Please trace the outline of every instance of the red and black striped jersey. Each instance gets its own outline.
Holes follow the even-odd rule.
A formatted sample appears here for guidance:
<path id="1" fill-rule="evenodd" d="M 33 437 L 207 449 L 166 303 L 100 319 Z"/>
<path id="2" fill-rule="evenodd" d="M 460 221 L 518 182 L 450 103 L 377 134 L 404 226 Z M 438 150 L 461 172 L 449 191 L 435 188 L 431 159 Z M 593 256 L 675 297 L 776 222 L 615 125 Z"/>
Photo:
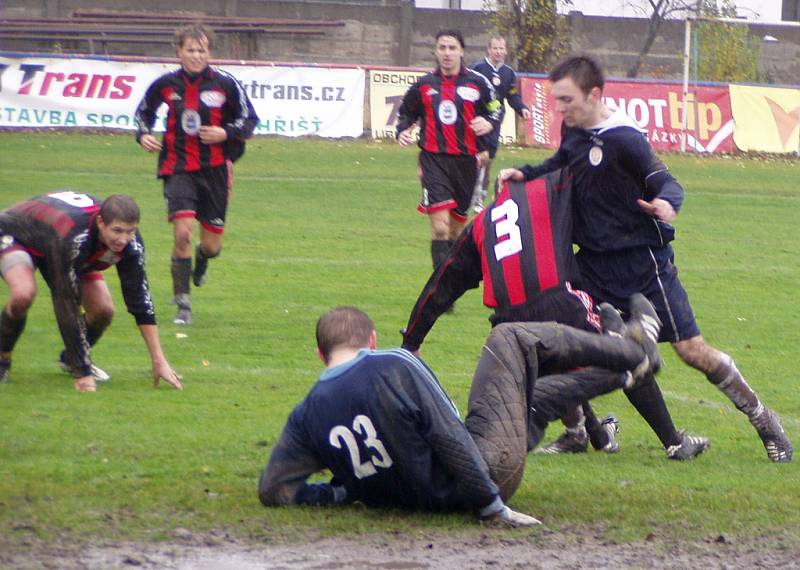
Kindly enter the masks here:
<path id="1" fill-rule="evenodd" d="M 243 88 L 233 76 L 219 69 L 208 67 L 199 74 L 190 74 L 181 68 L 158 78 L 147 90 L 135 113 L 135 123 L 137 127 L 137 143 L 143 134 L 151 134 L 156 118 L 156 112 L 163 102 L 167 107 L 166 129 L 159 158 L 158 175 L 162 177 L 178 173 L 197 171 L 206 168 L 220 166 L 227 160 L 235 160 L 243 153 L 243 141 L 251 136 L 258 123 L 258 117 Z M 208 145 L 201 142 L 199 132 L 200 126 L 216 126 L 224 128 L 228 138 L 225 142 Z"/>
<path id="2" fill-rule="evenodd" d="M 474 155 L 484 149 L 484 143 L 468 125 L 476 116 L 482 116 L 491 122 L 494 127 L 498 126 L 500 103 L 496 100 L 494 89 L 485 77 L 463 66 L 458 75 L 444 77 L 439 69 L 421 78 L 411 86 L 404 96 L 398 112 L 397 135 L 419 121 L 419 147 L 427 152 L 454 155 Z"/>
<path id="3" fill-rule="evenodd" d="M 504 186 L 495 201 L 468 224 L 454 245 L 449 256 L 434 272 L 423 289 L 411 313 L 404 335 L 404 347 L 414 350 L 418 348 L 440 314 L 466 291 L 478 287 L 483 280 L 483 303 L 495 311 L 492 322 L 553 320 L 576 326 L 573 315 L 561 315 L 551 301 L 539 303 L 552 292 L 576 298 L 590 312 L 591 299 L 581 299 L 582 292 L 571 289 L 570 283 L 579 279 L 579 272 L 572 248 L 572 217 L 571 190 L 567 174 L 558 173 L 526 182 L 513 182 Z"/>

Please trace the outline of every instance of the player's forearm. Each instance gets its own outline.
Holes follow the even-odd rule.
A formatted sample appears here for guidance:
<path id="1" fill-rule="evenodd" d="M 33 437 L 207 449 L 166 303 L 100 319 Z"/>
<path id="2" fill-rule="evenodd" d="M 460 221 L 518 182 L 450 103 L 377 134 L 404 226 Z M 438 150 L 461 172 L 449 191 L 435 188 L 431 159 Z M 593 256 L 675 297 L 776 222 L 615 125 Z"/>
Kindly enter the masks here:
<path id="1" fill-rule="evenodd" d="M 166 360 L 159 338 L 157 325 L 153 324 L 140 324 L 138 327 L 149 352 L 151 360 L 154 366 L 159 363 L 164 363 Z"/>

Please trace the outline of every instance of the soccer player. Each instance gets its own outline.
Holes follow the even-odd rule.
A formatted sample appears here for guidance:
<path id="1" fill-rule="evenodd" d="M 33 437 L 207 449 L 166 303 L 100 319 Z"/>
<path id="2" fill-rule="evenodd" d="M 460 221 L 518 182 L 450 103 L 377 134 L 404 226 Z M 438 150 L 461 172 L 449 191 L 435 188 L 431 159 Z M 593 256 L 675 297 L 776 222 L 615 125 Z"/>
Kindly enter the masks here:
<path id="1" fill-rule="evenodd" d="M 294 504 L 318 505 L 359 501 L 371 507 L 396 507 L 426 510 L 472 509 L 482 518 L 516 526 L 539 524 L 536 519 L 510 510 L 504 504 L 519 483 L 519 455 L 498 457 L 497 472 L 514 471 L 502 494 L 489 475 L 489 471 L 456 409 L 430 369 L 404 349 L 376 351 L 377 337 L 370 317 L 354 307 L 337 307 L 321 317 L 317 324 L 318 354 L 327 367 L 304 400 L 293 410 L 258 484 L 260 501 L 267 506 Z M 472 418 L 485 449 L 508 444 L 496 441 L 497 427 L 481 423 L 485 405 L 494 398 L 495 390 L 486 387 L 499 387 L 519 402 L 519 385 L 534 387 L 539 364 L 553 368 L 569 363 L 597 364 L 629 370 L 651 361 L 641 343 L 589 334 L 550 323 L 500 326 L 487 343 L 498 350 L 485 351 L 477 372 Z M 529 365 L 517 376 L 497 375 L 496 357 L 520 358 Z M 520 410 L 511 403 L 507 411 L 523 441 L 527 438 L 527 404 Z M 543 389 L 542 409 L 549 410 L 562 398 L 585 396 Z M 327 467 L 334 476 L 330 483 L 307 483 L 308 476 Z M 581 387 L 586 391 L 606 391 L 620 386 L 617 380 Z M 505 417 L 504 410 L 497 406 L 493 412 Z M 520 371 L 510 363 L 512 372 Z"/>
<path id="2" fill-rule="evenodd" d="M 112 298 L 101 271 L 116 265 L 127 309 L 134 317 L 150 354 L 155 385 L 162 379 L 177 389 L 182 389 L 180 378 L 167 361 L 160 345 L 153 304 L 145 271 L 144 245 L 138 230 L 139 208 L 130 196 L 113 195 L 101 202 L 95 197 L 72 190 L 60 190 L 21 202 L 0 213 L 0 272 L 9 289 L 9 299 L 0 315 L 0 383 L 8 380 L 13 349 L 25 326 L 28 311 L 36 295 L 35 270 L 39 269 L 51 292 L 57 321 L 65 346 L 61 361 L 75 377 L 75 389 L 89 393 L 96 390 L 95 376 L 108 380 L 108 375 L 92 364 L 89 348 L 97 342 L 111 321 L 114 309 Z"/>
<path id="3" fill-rule="evenodd" d="M 568 173 L 564 171 L 526 184 L 517 183 L 505 184 L 496 200 L 468 224 L 445 260 L 431 276 L 421 292 L 410 314 L 403 338 L 403 347 L 411 351 L 417 351 L 439 316 L 466 291 L 478 287 L 483 280 L 483 303 L 495 312 L 489 319 L 493 326 L 505 322 L 531 322 L 554 321 L 592 332 L 599 332 L 601 327 L 591 296 L 571 285 L 580 276 L 572 249 L 572 202 Z M 590 439 L 594 448 L 606 452 L 616 452 L 619 448 L 614 436 L 618 428 L 614 416 L 609 416 L 600 421 L 588 405 L 572 412 L 574 425 L 569 428 L 581 433 L 584 451 Z"/>
<path id="4" fill-rule="evenodd" d="M 458 30 L 443 30 L 436 34 L 435 53 L 438 65 L 436 70 L 415 82 L 405 94 L 398 112 L 397 139 L 401 147 L 414 143 L 413 129 L 419 122 L 419 171 L 422 188 L 422 198 L 417 209 L 429 216 L 431 225 L 431 253 L 434 269 L 444 259 L 465 224 L 479 168 L 478 154 L 484 151 L 483 135 L 488 135 L 497 124 L 500 106 L 494 95 L 494 90 L 484 76 L 465 67 L 463 63 L 464 39 Z"/>
<path id="5" fill-rule="evenodd" d="M 178 307 L 175 324 L 191 325 L 190 279 L 197 288 L 205 282 L 209 260 L 220 253 L 233 174 L 232 165 L 244 152 L 244 141 L 251 136 L 258 122 L 258 118 L 248 97 L 238 81 L 229 74 L 208 64 L 214 40 L 213 31 L 202 24 L 179 28 L 175 33 L 175 45 L 181 68 L 160 77 L 148 88 L 136 111 L 135 120 L 137 126 L 136 141 L 148 152 L 159 152 L 158 177 L 163 179 L 169 220 L 173 225 L 174 243 L 171 262 L 174 300 Z M 152 133 L 158 108 L 162 103 L 168 106 L 166 131 L 162 143 Z M 200 222 L 200 242 L 195 249 L 194 271 L 192 268 L 192 246 L 195 218 Z"/>
<path id="6" fill-rule="evenodd" d="M 502 180 L 530 180 L 550 171 L 568 165 L 573 175 L 575 241 L 580 248 L 577 259 L 583 279 L 582 285 L 597 301 L 610 303 L 626 312 L 631 292 L 642 292 L 654 304 L 664 325 L 660 340 L 670 342 L 682 361 L 701 372 L 747 416 L 759 435 L 770 459 L 777 462 L 790 462 L 793 450 L 777 415 L 763 404 L 741 374 L 731 357 L 708 344 L 701 335 L 686 292 L 678 278 L 671 242 L 675 232 L 671 223 L 681 206 L 685 190 L 655 156 L 644 134 L 622 110 L 613 112 L 601 101 L 604 82 L 602 70 L 592 58 L 577 55 L 560 62 L 550 74 L 557 111 L 563 115 L 562 141 L 556 153 L 539 165 L 503 170 L 498 177 Z M 671 459 L 689 459 L 707 447 L 706 438 L 695 438 L 687 445 L 687 436 L 676 430 L 657 384 L 653 382 L 629 398 L 659 437 Z"/>
<path id="7" fill-rule="evenodd" d="M 500 132 L 505 112 L 504 102 L 507 101 L 514 111 L 525 120 L 530 120 L 532 116 L 531 112 L 525 105 L 517 88 L 517 79 L 516 72 L 504 62 L 507 55 L 506 39 L 501 36 L 492 35 L 487 46 L 487 56 L 482 60 L 473 64 L 471 68 L 485 76 L 494 87 L 497 99 L 500 104 L 499 110 L 498 125 L 486 139 L 488 158 L 482 165 L 471 203 L 473 211 L 478 213 L 483 209 L 490 177 L 491 164 L 498 152 Z"/>

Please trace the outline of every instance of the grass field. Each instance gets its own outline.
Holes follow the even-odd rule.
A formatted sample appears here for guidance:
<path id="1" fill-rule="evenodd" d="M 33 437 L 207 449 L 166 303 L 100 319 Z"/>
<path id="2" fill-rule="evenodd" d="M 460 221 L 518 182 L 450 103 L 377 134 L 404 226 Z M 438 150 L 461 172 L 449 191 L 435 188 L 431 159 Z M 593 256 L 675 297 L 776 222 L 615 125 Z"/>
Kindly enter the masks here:
<path id="1" fill-rule="evenodd" d="M 378 143 L 261 138 L 251 141 L 239 165 L 222 256 L 212 263 L 208 285 L 193 292 L 195 325 L 183 329 L 171 323 L 169 261 L 171 242 L 153 156 L 140 151 L 131 136 L 0 132 L 0 206 L 57 188 L 71 187 L 103 196 L 116 191 L 132 194 L 143 208 L 142 228 L 165 353 L 186 380 L 184 392 L 150 386 L 148 357 L 132 318 L 125 312 L 113 270 L 107 273 L 118 311 L 114 322 L 94 352 L 94 359 L 114 377 L 95 394 L 77 394 L 55 363 L 61 344 L 44 283 L 16 350 L 11 382 L 0 386 L 0 547 L 13 548 L 29 539 L 161 541 L 177 526 L 200 532 L 218 528 L 243 539 L 263 542 L 313 536 L 391 531 L 415 533 L 440 528 L 456 533 L 474 526 L 470 516 L 372 512 L 357 506 L 334 509 L 263 509 L 256 498 L 256 481 L 291 407 L 305 394 L 322 367 L 314 355 L 313 329 L 317 316 L 335 304 L 355 304 L 368 311 L 377 324 L 381 347 L 396 346 L 413 302 L 430 271 L 428 221 L 414 211 L 418 196 L 414 150 Z M 796 548 L 800 542 L 800 463 L 772 465 L 749 423 L 701 375 L 682 365 L 665 346 L 666 365 L 659 380 L 677 425 L 711 438 L 713 448 L 693 462 L 669 462 L 654 436 L 620 393 L 599 400 L 598 413 L 613 411 L 622 419 L 621 452 L 614 456 L 595 453 L 565 457 L 529 457 L 526 476 L 511 505 L 544 520 L 551 529 L 600 526 L 612 540 L 639 540 L 651 535 L 678 540 L 717 536 L 770 537 Z M 799 262 L 796 218 L 800 209 L 799 162 L 668 156 L 666 160 L 688 191 L 678 222 L 677 263 L 706 338 L 731 355 L 764 401 L 782 414 L 787 432 L 796 444 L 800 441 L 800 409 L 796 366 L 800 345 Z M 463 413 L 473 368 L 490 325 L 478 291 L 470 292 L 436 325 L 422 351 Z M 549 153 L 521 148 L 502 151 L 497 166 L 536 162 Z"/>

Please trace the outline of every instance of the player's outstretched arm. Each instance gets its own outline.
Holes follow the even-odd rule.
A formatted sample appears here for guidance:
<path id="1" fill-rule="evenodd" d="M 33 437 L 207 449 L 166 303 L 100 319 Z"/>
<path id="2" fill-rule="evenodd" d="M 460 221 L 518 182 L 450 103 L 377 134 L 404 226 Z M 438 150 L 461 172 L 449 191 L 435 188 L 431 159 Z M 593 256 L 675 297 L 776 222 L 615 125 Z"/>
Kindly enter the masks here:
<path id="1" fill-rule="evenodd" d="M 149 351 L 151 357 L 154 386 L 158 387 L 160 380 L 164 380 L 178 390 L 182 390 L 181 377 L 174 371 L 164 355 L 158 335 L 158 330 L 156 325 L 148 324 L 139 325 L 140 331 Z"/>

